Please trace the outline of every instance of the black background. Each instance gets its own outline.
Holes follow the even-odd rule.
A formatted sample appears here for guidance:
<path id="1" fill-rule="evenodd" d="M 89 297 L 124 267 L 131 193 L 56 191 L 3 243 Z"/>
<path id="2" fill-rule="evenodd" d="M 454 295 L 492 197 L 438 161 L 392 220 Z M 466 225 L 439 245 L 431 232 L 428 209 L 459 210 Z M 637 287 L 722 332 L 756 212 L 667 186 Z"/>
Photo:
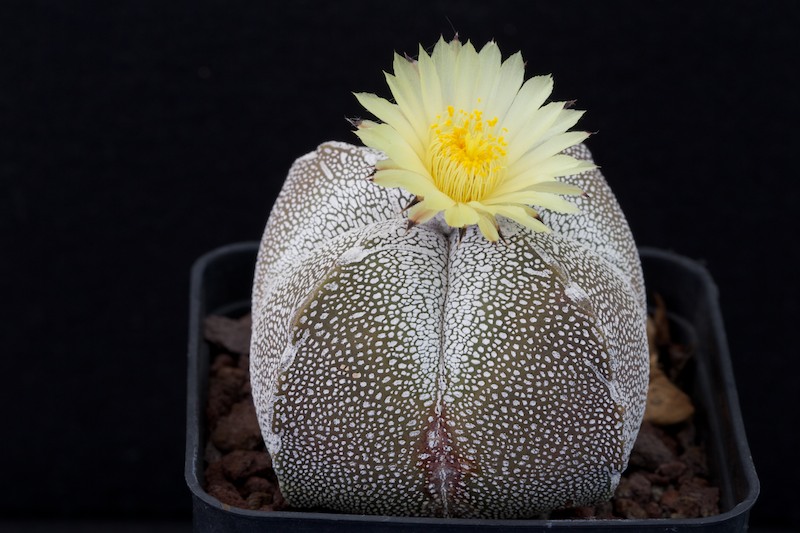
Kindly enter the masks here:
<path id="1" fill-rule="evenodd" d="M 638 243 L 670 249 L 705 262 L 719 286 L 743 413 L 763 492 L 750 523 L 763 526 L 796 526 L 798 420 L 797 301 L 798 52 L 799 2 L 499 2 L 495 3 L 291 2 L 5 2 L 0 5 L 0 214 L 2 241 L 0 288 L 3 359 L 0 515 L 5 517 L 182 519 L 190 516 L 190 499 L 182 478 L 189 267 L 195 258 L 218 245 L 260 238 L 271 205 L 292 160 L 330 139 L 358 142 L 343 117 L 363 114 L 350 91 L 369 91 L 388 96 L 380 70 L 390 70 L 393 50 L 415 55 L 418 41 L 430 46 L 442 34 L 483 43 L 495 37 L 505 55 L 522 49 L 529 75 L 554 73 L 556 99 L 576 99 L 587 112 L 581 127 L 598 132 L 588 143 L 624 208 Z"/>

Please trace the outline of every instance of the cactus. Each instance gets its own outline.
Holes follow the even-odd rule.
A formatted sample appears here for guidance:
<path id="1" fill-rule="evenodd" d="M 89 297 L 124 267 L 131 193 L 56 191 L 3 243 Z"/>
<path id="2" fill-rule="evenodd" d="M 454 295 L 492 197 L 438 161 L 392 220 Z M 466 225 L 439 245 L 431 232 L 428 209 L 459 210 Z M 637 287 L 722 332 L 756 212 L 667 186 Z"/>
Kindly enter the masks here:
<path id="1" fill-rule="evenodd" d="M 271 213 L 259 250 L 254 282 L 251 377 L 260 426 L 285 498 L 292 506 L 365 514 L 460 517 L 527 518 L 554 509 L 610 498 L 624 470 L 643 415 L 648 377 L 645 295 L 638 255 L 628 226 L 614 196 L 583 143 L 558 150 L 564 168 L 536 181 L 552 184 L 531 189 L 548 209 L 539 214 L 516 204 L 492 211 L 476 196 L 435 204 L 436 194 L 412 185 L 403 190 L 402 157 L 394 152 L 329 141 L 294 163 Z M 472 159 L 465 173 L 459 180 L 482 175 Z M 568 204 L 555 195 L 581 193 Z"/>

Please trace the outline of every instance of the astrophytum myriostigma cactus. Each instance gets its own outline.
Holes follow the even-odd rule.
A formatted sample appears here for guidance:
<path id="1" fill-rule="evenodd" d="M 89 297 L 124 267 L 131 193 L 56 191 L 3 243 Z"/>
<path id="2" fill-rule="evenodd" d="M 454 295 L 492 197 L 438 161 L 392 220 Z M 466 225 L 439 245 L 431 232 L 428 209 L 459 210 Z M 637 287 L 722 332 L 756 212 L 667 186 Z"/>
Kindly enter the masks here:
<path id="1" fill-rule="evenodd" d="M 439 42 L 430 57 L 421 49 L 418 60 L 396 57 L 394 75 L 387 75 L 396 104 L 363 93 L 358 99 L 383 122 L 360 122 L 358 134 L 370 148 L 332 142 L 295 161 L 271 214 L 259 251 L 253 290 L 252 384 L 261 429 L 285 498 L 292 506 L 371 514 L 423 516 L 522 518 L 565 506 L 586 504 L 611 497 L 626 464 L 643 415 L 648 377 L 645 297 L 638 254 L 622 211 L 582 142 L 586 135 L 567 131 L 581 115 L 558 102 L 543 105 L 553 85 L 549 77 L 533 78 L 524 83 L 519 53 L 502 62 L 495 44 L 489 43 L 478 53 L 469 43 Z"/>

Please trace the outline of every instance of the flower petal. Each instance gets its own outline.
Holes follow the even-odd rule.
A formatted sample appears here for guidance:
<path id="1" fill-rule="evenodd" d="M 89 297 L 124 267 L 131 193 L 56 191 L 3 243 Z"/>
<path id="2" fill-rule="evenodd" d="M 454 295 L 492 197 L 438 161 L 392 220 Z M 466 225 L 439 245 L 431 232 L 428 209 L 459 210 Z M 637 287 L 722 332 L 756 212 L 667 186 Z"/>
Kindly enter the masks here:
<path id="1" fill-rule="evenodd" d="M 577 205 L 556 195 L 545 193 L 533 193 L 537 196 L 532 197 L 532 201 L 526 203 L 554 211 L 564 213 L 579 213 L 580 211 Z"/>
<path id="2" fill-rule="evenodd" d="M 475 209 L 463 203 L 456 203 L 444 211 L 445 221 L 450 227 L 459 228 L 478 223 L 480 217 Z"/>
<path id="3" fill-rule="evenodd" d="M 536 182 L 546 181 L 550 178 L 572 175 L 575 175 L 597 168 L 595 164 L 591 162 L 583 160 L 578 160 L 564 154 L 560 154 L 551 157 L 535 166 L 525 172 L 537 176 Z M 565 158 L 570 158 L 574 162 L 568 162 Z"/>
<path id="4" fill-rule="evenodd" d="M 402 188 L 413 194 L 424 198 L 429 209 L 443 210 L 455 204 L 451 198 L 437 189 L 435 185 L 428 176 L 419 174 L 403 169 L 385 169 L 377 172 L 373 178 L 373 182 L 381 186 L 391 188 L 395 187 Z"/>
<path id="5" fill-rule="evenodd" d="M 514 172 L 513 167 L 517 160 L 527 152 L 532 146 L 536 146 L 543 138 L 544 134 L 549 130 L 557 118 L 565 103 L 563 102 L 552 102 L 535 111 L 533 114 L 528 116 L 526 121 L 519 130 L 512 129 L 509 125 L 509 139 L 514 139 L 509 144 L 507 158 L 507 163 L 510 172 Z"/>
<path id="6" fill-rule="evenodd" d="M 581 195 L 585 192 L 580 188 L 573 185 L 558 181 L 545 181 L 533 185 L 525 190 L 555 194 L 577 196 Z"/>
<path id="7" fill-rule="evenodd" d="M 395 54 L 393 66 L 395 75 L 385 73 L 385 78 L 392 94 L 400 109 L 414 129 L 421 140 L 427 141 L 429 133 L 429 127 L 428 120 L 425 116 L 425 111 L 420 92 L 419 75 L 415 66 L 405 58 Z"/>
<path id="8" fill-rule="evenodd" d="M 507 178 L 493 190 L 492 196 L 505 194 L 529 188 L 533 184 L 551 180 L 556 177 L 575 175 L 597 167 L 592 163 L 578 160 L 570 156 L 559 154 L 549 158 L 521 173 Z"/>
<path id="9" fill-rule="evenodd" d="M 434 209 L 438 211 L 442 211 L 450 207 L 456 203 L 453 199 L 448 196 L 437 189 L 433 191 L 427 191 L 427 193 L 424 197 L 426 203 L 430 209 Z"/>
<path id="10" fill-rule="evenodd" d="M 454 102 L 454 95 L 458 89 L 456 85 L 455 76 L 455 68 L 456 60 L 460 46 L 459 41 L 446 42 L 442 36 L 434 47 L 431 57 L 435 65 L 439 77 L 442 94 L 442 100 L 449 103 Z"/>
<path id="11" fill-rule="evenodd" d="M 509 206 L 499 206 L 496 213 L 505 217 L 513 220 L 528 228 L 538 232 L 543 232 L 548 233 L 552 230 L 539 220 L 531 216 L 527 210 L 518 206 Z"/>
<path id="12" fill-rule="evenodd" d="M 531 207 L 504 204 L 498 205 L 484 206 L 486 211 L 494 215 L 500 215 L 513 220 L 528 228 L 538 232 L 550 232 L 551 230 L 544 224 L 536 218 L 538 214 Z"/>
<path id="13" fill-rule="evenodd" d="M 421 159 L 425 156 L 425 149 L 422 144 L 413 127 L 397 105 L 393 104 L 386 100 L 370 93 L 353 93 L 360 104 L 379 119 L 396 130 L 400 135 L 414 150 Z"/>
<path id="14" fill-rule="evenodd" d="M 409 208 L 408 213 L 408 219 L 417 224 L 421 224 L 428 221 L 438 214 L 440 210 L 429 209 L 425 201 L 423 201 Z"/>
<path id="15" fill-rule="evenodd" d="M 414 149 L 399 132 L 387 124 L 380 124 L 370 127 L 360 128 L 354 132 L 362 141 L 366 145 L 384 152 L 394 163 L 411 171 L 421 174 L 428 174 L 427 169 Z"/>
<path id="16" fill-rule="evenodd" d="M 521 173 L 507 176 L 492 192 L 491 197 L 498 196 L 528 189 L 534 184 L 552 180 L 556 177 L 574 175 L 596 167 L 591 163 L 578 160 L 570 156 L 559 154 L 549 158 Z"/>
<path id="17" fill-rule="evenodd" d="M 400 166 L 390 159 L 386 158 L 387 159 L 380 159 L 375 163 L 375 167 L 376 171 L 392 169 L 401 169 Z"/>
<path id="18" fill-rule="evenodd" d="M 552 76 L 537 76 L 528 80 L 523 84 L 505 116 L 500 117 L 501 125 L 509 130 L 509 135 L 518 135 L 552 92 L 553 86 L 553 81 Z"/>
<path id="19" fill-rule="evenodd" d="M 457 109 L 471 110 L 477 103 L 474 94 L 478 76 L 480 72 L 479 67 L 478 57 L 474 47 L 469 40 L 459 50 L 454 70 L 455 74 L 455 80 L 457 91 L 452 105 Z"/>
<path id="20" fill-rule="evenodd" d="M 479 74 L 475 91 L 476 97 L 482 101 L 475 104 L 477 108 L 485 110 L 487 105 L 490 105 L 491 101 L 489 98 L 492 94 L 499 78 L 499 73 L 501 66 L 501 54 L 496 43 L 491 41 L 483 46 L 478 55 L 479 65 Z"/>
<path id="21" fill-rule="evenodd" d="M 373 182 L 381 186 L 389 188 L 404 188 L 413 194 L 417 195 L 421 195 L 428 190 L 427 187 L 431 186 L 435 187 L 429 178 L 400 168 L 387 169 L 379 170 L 372 178 Z"/>
<path id="22" fill-rule="evenodd" d="M 550 157 L 559 153 L 567 148 L 580 143 L 590 136 L 590 133 L 581 131 L 573 131 L 558 134 L 545 141 L 523 155 L 515 162 L 510 165 L 509 172 L 514 173 L 520 173 Z"/>
<path id="23" fill-rule="evenodd" d="M 408 219 L 415 224 L 423 224 L 439 214 L 439 211 L 435 211 L 428 209 L 426 209 L 422 204 L 418 204 L 408 210 Z"/>
<path id="24" fill-rule="evenodd" d="M 562 110 L 549 130 L 545 133 L 544 137 L 548 138 L 558 133 L 566 131 L 575 125 L 581 117 L 585 114 L 585 110 L 563 109 Z"/>
<path id="25" fill-rule="evenodd" d="M 443 111 L 442 94 L 441 87 L 436 67 L 433 61 L 422 46 L 420 45 L 419 49 L 418 64 L 419 76 L 421 89 L 422 99 L 428 121 L 432 123 L 435 116 Z"/>
<path id="26" fill-rule="evenodd" d="M 478 212 L 479 216 L 478 227 L 481 232 L 488 241 L 495 242 L 499 240 L 499 233 L 497 223 L 495 217 L 485 212 Z"/>
<path id="27" fill-rule="evenodd" d="M 566 213 L 577 213 L 581 211 L 575 204 L 560 197 L 554 194 L 526 190 L 482 200 L 481 203 L 487 206 L 497 206 L 522 203 L 532 205 L 559 212 Z"/>
<path id="28" fill-rule="evenodd" d="M 522 205 L 518 206 L 525 210 L 526 213 L 532 218 L 539 219 L 539 215 L 537 211 L 532 208 L 532 207 L 524 205 Z"/>
<path id="29" fill-rule="evenodd" d="M 505 60 L 502 64 L 499 71 L 498 78 L 494 91 L 487 100 L 486 107 L 487 116 L 500 118 L 505 117 L 524 80 L 524 65 L 521 53 L 517 52 Z"/>

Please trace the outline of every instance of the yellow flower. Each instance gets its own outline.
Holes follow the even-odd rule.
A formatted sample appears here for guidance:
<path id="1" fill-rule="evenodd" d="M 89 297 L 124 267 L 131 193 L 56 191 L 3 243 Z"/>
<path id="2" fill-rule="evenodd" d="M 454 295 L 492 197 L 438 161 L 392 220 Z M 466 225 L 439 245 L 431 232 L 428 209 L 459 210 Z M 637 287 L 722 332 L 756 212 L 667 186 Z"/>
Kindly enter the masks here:
<path id="1" fill-rule="evenodd" d="M 421 46 L 416 61 L 394 54 L 394 73 L 385 75 L 396 104 L 370 93 L 356 93 L 357 100 L 383 123 L 361 120 L 356 133 L 365 145 L 384 152 L 387 158 L 376 165 L 375 183 L 387 187 L 400 187 L 417 196 L 407 215 L 412 223 L 424 223 L 443 211 L 445 222 L 454 229 L 476 224 L 488 240 L 496 241 L 499 237 L 496 215 L 506 217 L 536 231 L 549 231 L 532 206 L 563 212 L 577 212 L 577 207 L 559 195 L 581 195 L 581 189 L 559 181 L 558 177 L 577 174 L 595 166 L 560 153 L 567 148 L 582 142 L 589 133 L 569 130 L 584 112 L 565 108 L 566 102 L 544 103 L 552 91 L 553 83 L 551 76 L 536 76 L 524 82 L 524 64 L 519 52 L 503 61 L 497 45 L 490 41 L 478 53 L 472 44 L 440 39 L 430 56 Z"/>

